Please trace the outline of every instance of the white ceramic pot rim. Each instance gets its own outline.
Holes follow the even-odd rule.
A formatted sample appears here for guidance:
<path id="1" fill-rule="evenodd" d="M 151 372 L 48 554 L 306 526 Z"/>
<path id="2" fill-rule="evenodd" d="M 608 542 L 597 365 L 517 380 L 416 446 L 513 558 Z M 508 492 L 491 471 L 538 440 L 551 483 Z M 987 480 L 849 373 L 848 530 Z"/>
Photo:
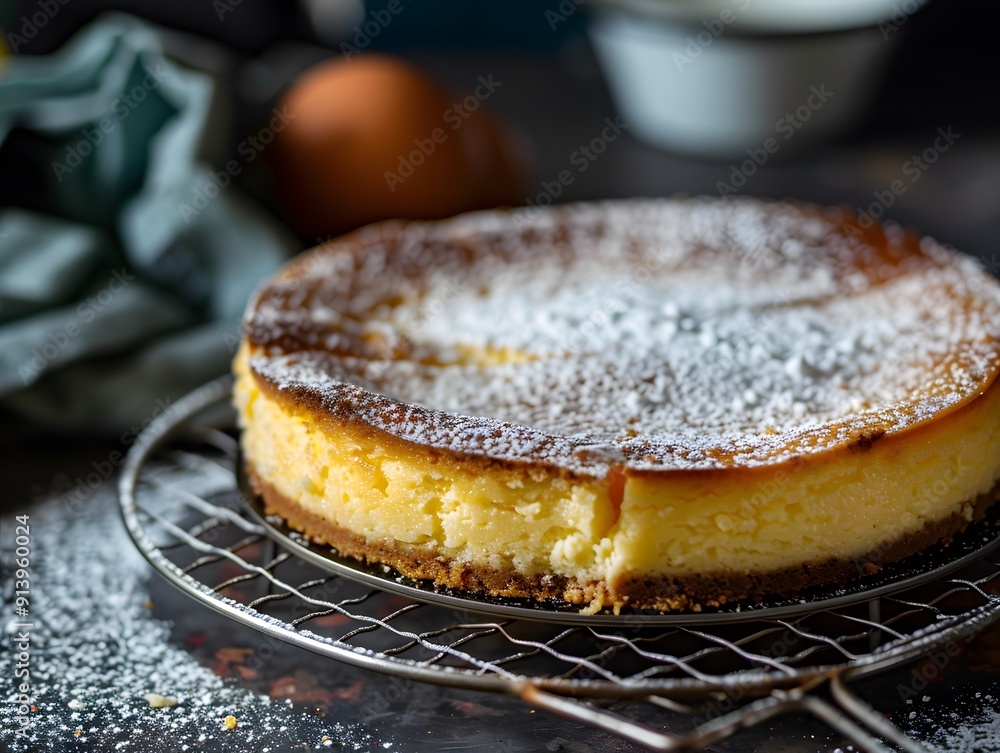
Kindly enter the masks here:
<path id="1" fill-rule="evenodd" d="M 674 23 L 699 24 L 706 20 L 718 18 L 725 12 L 732 14 L 731 21 L 727 23 L 734 31 L 755 34 L 806 34 L 836 32 L 888 23 L 898 24 L 924 6 L 929 0 L 808 0 L 590 0 L 596 6 L 636 13 Z"/>

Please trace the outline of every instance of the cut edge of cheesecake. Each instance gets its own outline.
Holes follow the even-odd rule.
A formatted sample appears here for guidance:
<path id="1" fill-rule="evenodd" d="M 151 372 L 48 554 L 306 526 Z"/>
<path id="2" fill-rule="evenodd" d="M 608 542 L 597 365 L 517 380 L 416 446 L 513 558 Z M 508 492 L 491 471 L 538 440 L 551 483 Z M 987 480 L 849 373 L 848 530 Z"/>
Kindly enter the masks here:
<path id="1" fill-rule="evenodd" d="M 594 614 L 609 606 L 617 614 L 624 607 L 662 612 L 701 611 L 735 602 L 757 601 L 770 596 L 792 596 L 816 585 L 842 587 L 859 578 L 877 573 L 884 565 L 894 563 L 939 543 L 947 543 L 971 523 L 983 519 L 991 506 L 1000 500 L 1000 483 L 990 493 L 979 496 L 966 510 L 953 513 L 944 520 L 927 524 L 919 531 L 885 543 L 859 559 L 832 558 L 770 572 L 722 572 L 676 576 L 625 576 L 614 581 L 578 579 L 557 574 L 524 574 L 512 568 L 495 568 L 443 557 L 436 549 L 383 541 L 371 541 L 357 533 L 334 524 L 283 495 L 275 487 L 262 479 L 248 460 L 245 467 L 253 488 L 262 498 L 266 515 L 278 515 L 290 528 L 305 533 L 311 542 L 328 545 L 341 555 L 372 565 L 387 565 L 408 578 L 433 580 L 437 584 L 458 590 L 484 593 L 494 597 L 552 599 L 586 607 L 580 613 Z"/>

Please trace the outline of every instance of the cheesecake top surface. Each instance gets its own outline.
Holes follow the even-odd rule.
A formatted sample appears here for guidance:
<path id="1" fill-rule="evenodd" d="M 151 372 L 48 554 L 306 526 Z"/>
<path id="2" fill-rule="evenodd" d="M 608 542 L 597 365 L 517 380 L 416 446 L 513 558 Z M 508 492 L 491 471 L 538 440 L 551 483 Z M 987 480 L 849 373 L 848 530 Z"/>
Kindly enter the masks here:
<path id="1" fill-rule="evenodd" d="M 406 441 L 454 453 L 516 463 L 538 463 L 586 476 L 603 476 L 614 466 L 636 471 L 696 470 L 767 465 L 844 446 L 867 447 L 882 437 L 928 421 L 980 395 L 995 382 L 1000 365 L 1000 285 L 978 262 L 895 226 L 862 228 L 841 210 L 758 200 L 637 200 L 475 213 L 440 222 L 386 223 L 363 229 L 299 256 L 260 288 L 247 311 L 244 326 L 253 374 L 286 396 L 341 419 L 361 422 Z"/>

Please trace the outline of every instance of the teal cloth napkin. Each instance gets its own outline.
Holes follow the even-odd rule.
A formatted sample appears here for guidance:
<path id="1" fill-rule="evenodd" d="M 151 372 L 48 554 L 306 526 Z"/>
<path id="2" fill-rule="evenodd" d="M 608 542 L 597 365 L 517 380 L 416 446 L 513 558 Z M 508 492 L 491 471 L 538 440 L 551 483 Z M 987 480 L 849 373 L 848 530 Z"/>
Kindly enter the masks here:
<path id="1" fill-rule="evenodd" d="M 0 69 L 0 181 L 17 186 L 23 206 L 0 208 L 0 405 L 36 421 L 67 429 L 117 432 L 143 424 L 182 394 L 228 369 L 239 334 L 239 317 L 254 287 L 300 246 L 288 230 L 234 184 L 217 191 L 201 153 L 212 138 L 213 77 L 180 65 L 164 53 L 156 28 L 122 14 L 103 15 L 53 55 L 7 59 Z M 195 195 L 210 196 L 191 212 Z"/>

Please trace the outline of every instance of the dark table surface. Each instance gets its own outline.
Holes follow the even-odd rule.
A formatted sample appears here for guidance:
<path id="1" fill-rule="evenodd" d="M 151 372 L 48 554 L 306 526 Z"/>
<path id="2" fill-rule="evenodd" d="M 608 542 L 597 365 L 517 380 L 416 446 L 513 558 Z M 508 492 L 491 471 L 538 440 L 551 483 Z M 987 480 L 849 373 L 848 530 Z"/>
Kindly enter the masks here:
<path id="1" fill-rule="evenodd" d="M 207 610 L 170 587 L 133 552 L 118 520 L 113 475 L 81 505 L 52 500 L 121 446 L 99 440 L 47 436 L 7 420 L 4 428 L 3 551 L 6 577 L 14 540 L 13 515 L 31 515 L 33 584 L 39 596 L 32 656 L 35 697 L 28 739 L 14 736 L 10 703 L 0 713 L 0 749 L 14 751 L 71 750 L 223 750 L 560 751 L 630 751 L 639 749 L 610 736 L 532 709 L 514 698 L 412 683 L 345 666 L 290 646 L 268 644 L 266 661 L 260 662 L 262 636 Z M 900 175 L 904 162 L 931 144 L 939 126 L 963 134 L 952 148 L 896 201 L 887 215 L 983 258 L 995 274 L 1000 270 L 1000 135 L 974 110 L 937 110 L 931 97 L 915 104 L 905 129 L 872 129 L 814 152 L 784 155 L 761 168 L 741 190 L 748 193 L 862 207 Z M 616 113 L 588 49 L 569 46 L 559 58 L 517 59 L 494 54 L 420 55 L 419 61 L 453 85 L 470 88 L 478 76 L 491 74 L 503 83 L 489 103 L 524 130 L 537 156 L 539 186 L 569 167 L 572 152 L 592 139 Z M 1000 626 L 995 626 L 969 644 L 943 671 L 927 673 L 925 665 L 909 666 L 859 683 L 858 692 L 897 725 L 937 750 L 1000 751 Z M 714 194 L 733 169 L 729 162 L 707 162 L 661 153 L 623 136 L 572 181 L 558 201 L 643 195 Z M 813 719 L 790 717 L 744 732 L 710 750 L 789 752 L 852 750 L 843 738 Z M 660 730 L 681 723 L 668 712 L 636 707 L 625 709 Z M 0 648 L 3 696 L 14 696 L 11 641 Z M 142 697 L 146 691 L 183 696 L 179 707 L 154 711 Z M 914 672 L 935 675 L 915 696 L 899 689 L 913 686 Z M 221 720 L 229 712 L 238 718 L 237 730 L 223 730 Z"/>

